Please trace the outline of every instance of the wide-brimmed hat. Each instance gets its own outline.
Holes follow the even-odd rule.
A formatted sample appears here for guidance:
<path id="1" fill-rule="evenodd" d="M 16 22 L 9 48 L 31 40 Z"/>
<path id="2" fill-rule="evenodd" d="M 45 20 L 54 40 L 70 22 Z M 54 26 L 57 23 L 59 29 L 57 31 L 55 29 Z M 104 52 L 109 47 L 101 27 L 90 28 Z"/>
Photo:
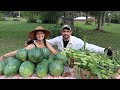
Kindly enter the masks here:
<path id="1" fill-rule="evenodd" d="M 41 26 L 37 26 L 34 30 L 29 33 L 29 38 L 33 40 L 35 40 L 36 36 L 35 36 L 37 31 L 43 31 L 45 34 L 45 38 L 48 38 L 50 35 L 51 34 L 50 31 L 49 31 L 45 29 Z"/>

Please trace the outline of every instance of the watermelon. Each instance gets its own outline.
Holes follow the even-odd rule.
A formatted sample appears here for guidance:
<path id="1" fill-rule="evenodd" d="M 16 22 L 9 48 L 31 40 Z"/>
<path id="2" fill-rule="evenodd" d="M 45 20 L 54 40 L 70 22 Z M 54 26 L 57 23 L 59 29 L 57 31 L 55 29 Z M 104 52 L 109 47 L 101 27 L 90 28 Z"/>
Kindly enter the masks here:
<path id="1" fill-rule="evenodd" d="M 50 65 L 50 63 L 54 60 L 54 56 L 56 55 L 50 54 L 48 60 Z"/>
<path id="2" fill-rule="evenodd" d="M 8 63 L 7 64 L 4 69 L 4 71 L 3 71 L 5 76 L 12 76 L 18 73 L 21 62 L 17 59 L 13 59 Z"/>
<path id="3" fill-rule="evenodd" d="M 42 78 L 47 76 L 48 70 L 48 65 L 45 61 L 43 62 L 41 64 L 41 62 L 37 64 L 36 69 L 35 70 L 38 77 Z M 48 60 L 47 59 L 47 61 L 48 61 Z"/>
<path id="4" fill-rule="evenodd" d="M 32 62 L 28 61 L 23 62 L 20 66 L 19 71 L 19 72 L 22 77 L 27 77 L 31 76 L 34 72 L 35 66 Z"/>
<path id="5" fill-rule="evenodd" d="M 21 61 L 26 61 L 27 60 L 28 50 L 23 48 L 21 49 L 19 49 L 16 54 L 16 58 L 20 60 Z"/>
<path id="6" fill-rule="evenodd" d="M 5 69 L 6 63 L 4 61 L 0 61 L 0 75 L 4 74 L 3 73 L 4 67 Z"/>
<path id="7" fill-rule="evenodd" d="M 58 52 L 60 53 L 58 53 L 54 56 L 54 60 L 58 60 L 62 61 L 64 65 L 68 62 L 68 60 L 67 56 L 62 53 Z"/>
<path id="8" fill-rule="evenodd" d="M 4 61 L 6 64 L 10 62 L 14 59 L 16 58 L 14 57 L 9 57 L 4 60 Z"/>
<path id="9" fill-rule="evenodd" d="M 38 63 L 42 61 L 43 57 L 43 54 L 41 49 L 36 47 L 34 48 L 32 48 L 32 49 L 28 51 L 28 60 L 34 63 Z"/>
<path id="10" fill-rule="evenodd" d="M 43 59 L 48 59 L 50 54 L 51 54 L 51 53 L 48 48 L 41 48 L 43 55 Z"/>
<path id="11" fill-rule="evenodd" d="M 53 59 L 54 60 L 55 55 L 51 54 L 50 54 L 48 59 Z"/>
<path id="12" fill-rule="evenodd" d="M 64 70 L 64 66 L 62 62 L 60 61 L 54 60 L 56 61 L 52 61 L 49 65 L 49 73 L 53 76 L 61 76 L 63 74 Z"/>
<path id="13" fill-rule="evenodd" d="M 47 68 L 49 64 L 49 60 L 45 59 L 44 59 L 38 64 L 45 65 Z"/>

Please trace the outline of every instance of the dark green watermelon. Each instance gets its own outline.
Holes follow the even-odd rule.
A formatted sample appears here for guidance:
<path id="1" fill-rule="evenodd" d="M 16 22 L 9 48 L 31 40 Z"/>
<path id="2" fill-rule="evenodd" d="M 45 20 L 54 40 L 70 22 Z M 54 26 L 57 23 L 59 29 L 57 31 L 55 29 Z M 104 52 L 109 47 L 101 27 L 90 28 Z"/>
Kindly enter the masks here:
<path id="1" fill-rule="evenodd" d="M 17 59 L 14 59 L 12 60 L 8 63 L 7 64 L 4 69 L 4 71 L 3 71 L 5 76 L 12 76 L 18 73 L 21 62 Z"/>
<path id="2" fill-rule="evenodd" d="M 14 57 L 9 57 L 4 60 L 4 61 L 6 64 L 10 62 L 14 59 L 16 58 Z"/>
<path id="3" fill-rule="evenodd" d="M 35 71 L 36 69 L 36 72 L 37 76 L 41 78 L 46 77 L 48 72 L 48 63 L 45 63 L 49 60 L 45 61 L 41 63 L 41 62 L 37 64 Z"/>
<path id="4" fill-rule="evenodd" d="M 48 59 L 50 54 L 51 54 L 50 50 L 47 48 L 41 48 L 41 49 L 43 53 L 43 59 Z"/>
<path id="5" fill-rule="evenodd" d="M 53 76 L 61 76 L 63 74 L 64 70 L 64 66 L 62 62 L 60 61 L 54 60 L 56 61 L 52 61 L 49 65 L 49 73 Z"/>
<path id="6" fill-rule="evenodd" d="M 68 60 L 67 56 L 59 52 L 59 53 L 56 54 L 54 58 L 54 60 L 58 60 L 62 61 L 64 65 L 68 62 Z"/>
<path id="7" fill-rule="evenodd" d="M 19 72 L 22 77 L 28 77 L 32 75 L 33 74 L 35 69 L 35 65 L 31 62 L 30 61 L 26 61 L 24 62 L 20 65 Z"/>
<path id="8" fill-rule="evenodd" d="M 51 54 L 50 54 L 48 59 L 53 59 L 54 61 L 55 55 Z"/>
<path id="9" fill-rule="evenodd" d="M 43 59 L 39 64 L 43 65 L 47 67 L 48 67 L 49 63 L 49 60 L 45 59 Z"/>
<path id="10" fill-rule="evenodd" d="M 16 54 L 16 58 L 20 60 L 21 61 L 26 61 L 28 58 L 28 50 L 23 48 L 21 49 L 19 49 Z"/>
<path id="11" fill-rule="evenodd" d="M 43 54 L 41 49 L 36 47 L 34 48 L 32 48 L 32 49 L 28 51 L 28 60 L 34 63 L 38 63 L 42 61 L 43 57 Z"/>
<path id="12" fill-rule="evenodd" d="M 4 61 L 0 61 L 0 75 L 4 74 L 3 73 L 4 67 L 5 69 L 6 63 Z"/>
<path id="13" fill-rule="evenodd" d="M 4 60 L 5 66 L 6 66 L 9 62 L 13 61 L 13 59 L 15 59 L 15 57 L 8 57 Z M 4 68 L 2 72 L 2 68 L 1 68 L 1 73 L 4 73 Z M 5 67 L 4 67 L 5 68 Z"/>

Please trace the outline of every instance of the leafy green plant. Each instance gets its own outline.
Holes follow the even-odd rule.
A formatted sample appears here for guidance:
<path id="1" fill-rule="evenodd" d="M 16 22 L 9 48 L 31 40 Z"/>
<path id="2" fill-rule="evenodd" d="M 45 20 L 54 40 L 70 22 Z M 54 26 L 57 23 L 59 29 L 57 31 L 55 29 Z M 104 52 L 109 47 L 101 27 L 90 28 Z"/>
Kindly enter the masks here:
<path id="1" fill-rule="evenodd" d="M 77 37 L 81 36 L 80 35 L 80 33 L 81 27 L 75 27 L 74 32 L 73 30 L 73 35 Z"/>
<path id="2" fill-rule="evenodd" d="M 91 25 L 93 25 L 91 24 L 95 21 L 91 19 L 88 19 L 86 23 L 84 24 Z"/>
<path id="3" fill-rule="evenodd" d="M 14 21 L 20 21 L 20 19 L 16 18 L 14 19 L 12 20 Z"/>
<path id="4" fill-rule="evenodd" d="M 54 38 L 54 37 L 62 35 L 60 33 L 61 26 L 57 25 L 50 27 L 49 31 L 50 30 L 51 31 L 51 35 L 50 38 Z"/>
<path id="5" fill-rule="evenodd" d="M 120 63 L 120 49 L 117 49 L 115 52 L 114 56 L 113 54 L 113 60 L 115 60 L 119 65 Z"/>
<path id="6" fill-rule="evenodd" d="M 4 21 L 6 19 L 4 19 L 2 14 L 0 12 L 0 21 Z"/>

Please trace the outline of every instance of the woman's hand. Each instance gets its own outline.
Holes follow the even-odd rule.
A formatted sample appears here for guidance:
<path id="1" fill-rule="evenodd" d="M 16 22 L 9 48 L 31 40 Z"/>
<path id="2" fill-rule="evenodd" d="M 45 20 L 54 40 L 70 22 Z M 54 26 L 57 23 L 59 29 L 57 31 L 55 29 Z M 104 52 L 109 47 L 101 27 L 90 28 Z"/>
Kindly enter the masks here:
<path id="1" fill-rule="evenodd" d="M 57 54 L 57 51 L 53 48 L 51 44 L 46 41 L 46 45 L 48 49 L 53 53 L 51 54 L 55 54 L 53 55 Z"/>
<path id="2" fill-rule="evenodd" d="M 4 56 L 0 56 L 0 61 L 3 61 L 4 60 Z"/>

